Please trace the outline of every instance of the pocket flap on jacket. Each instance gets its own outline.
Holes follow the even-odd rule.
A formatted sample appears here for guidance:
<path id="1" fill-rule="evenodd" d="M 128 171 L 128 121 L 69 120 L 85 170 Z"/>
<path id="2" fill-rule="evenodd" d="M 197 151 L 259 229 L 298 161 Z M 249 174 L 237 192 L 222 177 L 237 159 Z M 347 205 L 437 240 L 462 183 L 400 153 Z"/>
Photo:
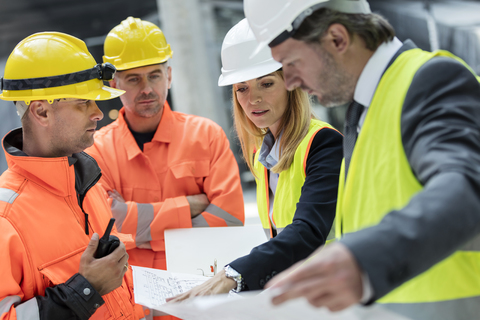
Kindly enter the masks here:
<path id="1" fill-rule="evenodd" d="M 64 283 L 76 273 L 78 273 L 80 262 L 81 255 L 82 255 L 86 248 L 87 247 L 83 247 L 62 257 L 50 262 L 44 264 L 38 267 L 39 272 L 49 279 L 54 285 Z"/>
<path id="2" fill-rule="evenodd" d="M 184 162 L 179 164 L 173 165 L 170 169 L 175 177 L 177 179 L 185 177 L 204 177 L 209 175 L 209 160 L 200 160 L 196 161 L 192 161 Z"/>

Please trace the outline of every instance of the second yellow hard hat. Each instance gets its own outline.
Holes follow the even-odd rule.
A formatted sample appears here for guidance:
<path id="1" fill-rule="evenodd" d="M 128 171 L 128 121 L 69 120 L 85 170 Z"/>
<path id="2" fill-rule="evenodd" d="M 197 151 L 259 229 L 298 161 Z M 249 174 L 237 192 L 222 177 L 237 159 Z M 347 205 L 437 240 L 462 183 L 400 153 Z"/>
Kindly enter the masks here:
<path id="1" fill-rule="evenodd" d="M 162 31 L 154 24 L 137 18 L 129 17 L 110 31 L 106 38 L 104 45 L 104 54 L 103 58 L 104 62 L 112 63 L 118 70 L 124 70 L 166 62 L 171 57 L 173 53 Z"/>

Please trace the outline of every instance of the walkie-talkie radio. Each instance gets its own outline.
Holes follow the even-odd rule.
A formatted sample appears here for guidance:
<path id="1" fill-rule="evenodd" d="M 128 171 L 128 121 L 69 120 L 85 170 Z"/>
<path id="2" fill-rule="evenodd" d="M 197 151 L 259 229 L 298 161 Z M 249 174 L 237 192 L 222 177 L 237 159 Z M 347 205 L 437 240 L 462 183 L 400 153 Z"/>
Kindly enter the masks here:
<path id="1" fill-rule="evenodd" d="M 115 220 L 114 218 L 111 218 L 109 223 L 102 238 L 99 239 L 99 243 L 96 251 L 94 257 L 97 259 L 101 258 L 108 255 L 112 252 L 120 245 L 120 241 L 119 238 L 113 235 L 110 235 L 112 228 L 114 224 Z"/>

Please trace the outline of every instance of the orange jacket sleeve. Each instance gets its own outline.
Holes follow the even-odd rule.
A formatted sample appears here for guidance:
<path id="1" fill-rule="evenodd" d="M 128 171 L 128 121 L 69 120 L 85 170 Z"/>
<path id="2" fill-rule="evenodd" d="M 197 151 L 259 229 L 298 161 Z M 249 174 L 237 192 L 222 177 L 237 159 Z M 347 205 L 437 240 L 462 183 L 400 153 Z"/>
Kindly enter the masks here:
<path id="1" fill-rule="evenodd" d="M 204 191 L 211 203 L 202 214 L 192 219 L 192 223 L 193 227 L 241 226 L 244 226 L 244 208 L 243 195 L 240 180 L 238 166 L 229 145 L 228 140 L 223 130 L 219 130 L 215 138 L 211 142 L 210 147 L 211 153 L 210 174 L 205 178 L 204 185 Z"/>
<path id="2" fill-rule="evenodd" d="M 26 252 L 20 238 L 11 225 L 2 219 L 0 219 L 0 233 L 2 236 L 2 243 L 0 253 L 0 277 L 3 281 L 0 290 L 0 320 L 10 320 L 17 319 L 16 315 L 15 306 L 21 306 L 20 302 L 24 299 L 25 295 L 24 290 L 30 290 L 30 294 L 33 295 L 33 288 L 23 287 L 22 284 L 27 285 L 33 281 L 32 275 L 24 267 L 24 262 L 28 261 Z M 35 298 L 33 298 L 33 308 L 37 305 Z"/>

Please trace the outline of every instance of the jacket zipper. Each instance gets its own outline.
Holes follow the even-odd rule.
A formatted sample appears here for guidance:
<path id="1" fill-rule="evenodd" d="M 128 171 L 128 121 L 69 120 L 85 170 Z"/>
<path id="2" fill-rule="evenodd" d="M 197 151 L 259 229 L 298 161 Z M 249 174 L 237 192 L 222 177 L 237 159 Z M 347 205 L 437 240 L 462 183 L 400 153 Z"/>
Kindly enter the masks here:
<path id="1" fill-rule="evenodd" d="M 88 213 L 85 212 L 83 208 L 83 202 L 88 191 L 98 182 L 102 175 L 100 172 L 99 174 L 87 187 L 84 193 L 82 194 L 77 194 L 78 200 L 78 204 L 82 211 L 84 215 L 85 219 L 85 234 L 88 235 L 89 235 Z"/>

